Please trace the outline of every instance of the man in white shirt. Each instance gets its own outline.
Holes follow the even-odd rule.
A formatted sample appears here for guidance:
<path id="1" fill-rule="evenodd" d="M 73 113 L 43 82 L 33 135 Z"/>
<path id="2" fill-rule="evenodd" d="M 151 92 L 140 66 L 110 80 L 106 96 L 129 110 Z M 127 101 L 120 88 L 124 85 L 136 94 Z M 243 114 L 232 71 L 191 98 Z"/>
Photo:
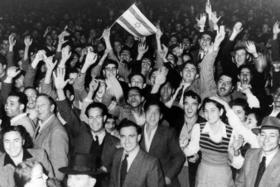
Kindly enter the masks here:
<path id="1" fill-rule="evenodd" d="M 133 122 L 125 119 L 120 122 L 119 128 L 120 130 L 120 136 L 121 144 L 124 150 L 119 150 L 114 157 L 111 173 L 110 183 L 110 187 L 164 187 L 164 180 L 162 171 L 160 167 L 159 161 L 155 158 L 142 151 L 139 145 L 139 142 L 141 138 L 141 128 Z"/>
<path id="2" fill-rule="evenodd" d="M 260 139 L 261 148 L 257 149 L 252 149 L 247 152 L 243 166 L 239 175 L 236 180 L 236 186 L 239 187 L 267 187 L 267 186 L 271 187 L 275 187 L 280 186 L 280 180 L 279 176 L 280 170 L 280 153 L 279 149 L 280 137 L 280 119 L 273 117 L 266 117 L 262 122 L 261 130 Z"/>
<path id="3" fill-rule="evenodd" d="M 32 121 L 33 120 L 30 120 L 25 112 L 26 111 L 26 107 L 28 100 L 25 94 L 24 94 L 20 92 L 15 92 L 10 94 L 9 93 L 5 106 L 5 111 L 7 116 L 11 119 L 10 121 L 12 126 L 15 126 L 22 125 L 30 135 L 32 137 L 33 137 L 35 128 L 35 126 Z"/>

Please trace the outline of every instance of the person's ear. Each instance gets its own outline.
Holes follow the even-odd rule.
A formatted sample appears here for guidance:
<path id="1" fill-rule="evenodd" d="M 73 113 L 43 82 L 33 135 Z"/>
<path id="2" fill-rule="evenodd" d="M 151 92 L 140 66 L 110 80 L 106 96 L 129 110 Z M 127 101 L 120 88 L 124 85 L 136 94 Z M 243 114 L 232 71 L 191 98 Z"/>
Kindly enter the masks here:
<path id="1" fill-rule="evenodd" d="M 103 119 L 104 124 L 107 118 L 107 115 L 105 115 L 104 114 Z"/>
<path id="2" fill-rule="evenodd" d="M 51 112 L 54 112 L 55 106 L 53 103 L 50 108 Z"/>
<path id="3" fill-rule="evenodd" d="M 143 84 L 143 89 L 146 88 L 146 83 Z"/>
<path id="4" fill-rule="evenodd" d="M 220 116 L 222 116 L 224 112 L 224 109 L 220 109 Z"/>
<path id="5" fill-rule="evenodd" d="M 140 133 L 137 137 L 137 141 L 140 142 L 141 138 L 141 134 Z"/>
<path id="6" fill-rule="evenodd" d="M 197 73 L 196 72 L 195 79 L 198 79 L 199 78 L 199 74 Z"/>
<path id="7" fill-rule="evenodd" d="M 24 104 L 20 104 L 19 108 L 20 108 L 21 111 L 23 111 L 25 107 Z"/>

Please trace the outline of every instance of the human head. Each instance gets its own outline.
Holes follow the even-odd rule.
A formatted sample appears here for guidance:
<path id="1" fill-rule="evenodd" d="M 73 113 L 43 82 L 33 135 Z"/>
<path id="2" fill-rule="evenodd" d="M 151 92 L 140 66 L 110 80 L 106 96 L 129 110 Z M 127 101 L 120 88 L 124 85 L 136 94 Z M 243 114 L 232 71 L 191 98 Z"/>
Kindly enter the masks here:
<path id="1" fill-rule="evenodd" d="M 19 125 L 20 126 L 8 126 L 3 129 L 1 133 L 3 138 L 3 145 L 5 153 L 9 155 L 11 159 L 15 159 L 19 158 L 19 156 L 23 154 L 23 149 L 30 148 L 33 146 L 32 140 L 30 136 L 26 130 L 23 126 Z"/>
<path id="2" fill-rule="evenodd" d="M 239 70 L 238 77 L 242 85 L 243 84 L 250 84 L 250 83 L 252 79 L 252 70 L 250 66 L 248 65 L 241 65 L 239 68 Z"/>
<path id="3" fill-rule="evenodd" d="M 127 102 L 132 108 L 136 108 L 140 106 L 143 103 L 144 99 L 143 94 L 142 96 L 142 91 L 137 87 L 132 87 L 128 89 L 127 96 Z"/>
<path id="4" fill-rule="evenodd" d="M 107 60 L 104 62 L 103 69 L 103 75 L 106 79 L 107 78 L 111 76 L 115 76 L 116 77 L 118 73 L 118 63 L 115 61 L 111 60 Z"/>
<path id="5" fill-rule="evenodd" d="M 275 117 L 267 117 L 265 118 L 264 118 L 261 125 L 260 144 L 261 147 L 263 152 L 266 153 L 272 152 L 279 148 L 280 138 L 280 119 L 279 119 Z"/>
<path id="6" fill-rule="evenodd" d="M 236 83 L 236 80 L 234 76 L 229 73 L 224 73 L 220 75 L 217 83 L 217 92 L 218 96 L 222 97 L 226 97 L 230 95 L 232 92 Z"/>
<path id="7" fill-rule="evenodd" d="M 140 73 L 133 73 L 128 76 L 129 82 L 129 87 L 137 87 L 141 89 L 144 89 L 146 86 L 146 81 L 144 76 Z"/>
<path id="8" fill-rule="evenodd" d="M 200 37 L 198 41 L 199 43 L 200 48 L 204 51 L 208 51 L 209 48 L 212 42 L 212 40 L 213 38 L 211 33 L 209 32 L 203 32 Z"/>
<path id="9" fill-rule="evenodd" d="M 261 121 L 262 121 L 260 113 L 260 110 L 258 109 L 250 109 L 252 110 L 248 111 L 248 113 L 245 125 L 248 129 L 253 129 L 261 125 Z"/>
<path id="10" fill-rule="evenodd" d="M 231 101 L 230 104 L 230 105 L 234 112 L 239 118 L 243 123 L 245 123 L 247 115 L 249 108 L 247 101 L 243 99 L 239 98 L 236 99 Z"/>
<path id="11" fill-rule="evenodd" d="M 95 133 L 97 133 L 103 130 L 104 128 L 104 124 L 106 119 L 107 113 L 107 108 L 104 104 L 97 102 L 93 102 L 87 107 L 85 112 L 88 118 L 88 124 L 91 130 Z"/>
<path id="12" fill-rule="evenodd" d="M 5 106 L 5 110 L 8 117 L 14 117 L 25 112 L 27 103 L 28 103 L 28 99 L 27 99 L 26 95 L 20 92 L 14 92 L 10 94 L 9 95 L 6 102 Z"/>
<path id="13" fill-rule="evenodd" d="M 0 53 L 0 75 L 3 75 L 5 73 L 7 65 L 6 58 L 2 55 Z"/>
<path id="14" fill-rule="evenodd" d="M 200 96 L 196 93 L 190 90 L 186 92 L 185 92 L 183 97 L 184 101 L 184 109 L 185 117 L 190 119 L 194 117 L 198 114 L 198 110 L 200 106 L 201 102 L 201 100 Z"/>
<path id="15" fill-rule="evenodd" d="M 45 94 L 39 94 L 39 95 L 36 100 L 36 110 L 38 115 L 38 119 L 42 121 L 43 122 L 49 118 L 52 115 L 56 113 L 56 108 L 55 101 L 49 96 Z"/>
<path id="16" fill-rule="evenodd" d="M 142 74 L 146 74 L 149 73 L 154 65 L 154 63 L 152 59 L 147 57 L 144 57 L 141 62 L 141 72 Z"/>
<path id="17" fill-rule="evenodd" d="M 222 120 L 223 118 L 224 113 L 224 109 L 222 105 L 216 101 L 208 98 L 205 98 L 203 102 L 202 107 L 205 117 L 205 118 L 210 125 L 213 125 Z"/>
<path id="18" fill-rule="evenodd" d="M 24 93 L 27 97 L 28 101 L 27 105 L 27 109 L 35 109 L 36 103 L 36 99 L 38 95 L 38 91 L 35 88 L 31 87 L 26 87 L 24 91 Z"/>
<path id="19" fill-rule="evenodd" d="M 247 53 L 246 49 L 243 47 L 238 47 L 234 49 L 234 58 L 233 56 L 234 61 L 238 68 L 239 66 L 240 68 L 240 66 L 245 64 L 247 59 L 250 56 Z"/>
<path id="20" fill-rule="evenodd" d="M 116 126 L 116 123 L 117 117 L 116 117 L 111 114 L 107 114 L 107 116 L 105 124 L 105 128 L 107 132 L 113 132 L 111 131 L 115 130 Z"/>
<path id="21" fill-rule="evenodd" d="M 199 74 L 198 69 L 198 67 L 191 61 L 188 62 L 187 61 L 183 68 L 181 75 L 184 83 L 188 83 L 191 84 L 194 80 L 198 78 Z"/>
<path id="22" fill-rule="evenodd" d="M 160 88 L 160 98 L 161 102 L 165 103 L 169 101 L 171 98 L 175 90 L 170 82 L 171 81 L 166 81 Z"/>
<path id="23" fill-rule="evenodd" d="M 138 147 L 139 147 L 139 142 L 141 138 L 141 128 L 131 121 L 126 119 L 123 119 L 120 123 L 118 128 L 119 130 L 120 136 L 120 140 L 121 144 L 123 147 L 125 152 L 128 153 L 132 152 L 133 151 Z"/>
<path id="24" fill-rule="evenodd" d="M 17 187 L 47 187 L 46 181 L 48 177 L 44 174 L 43 169 L 40 163 L 32 159 L 29 159 L 25 161 L 16 166 L 14 174 L 15 183 Z"/>
<path id="25" fill-rule="evenodd" d="M 146 102 L 144 105 L 145 116 L 146 120 L 146 124 L 152 126 L 156 126 L 158 125 L 160 120 L 162 117 L 161 108 L 161 104 L 158 100 L 154 99 L 151 99 L 147 101 Z"/>
<path id="26" fill-rule="evenodd" d="M 131 52 L 129 48 L 125 47 L 123 48 L 122 49 L 120 53 L 120 60 L 125 63 L 128 63 L 132 61 Z"/>

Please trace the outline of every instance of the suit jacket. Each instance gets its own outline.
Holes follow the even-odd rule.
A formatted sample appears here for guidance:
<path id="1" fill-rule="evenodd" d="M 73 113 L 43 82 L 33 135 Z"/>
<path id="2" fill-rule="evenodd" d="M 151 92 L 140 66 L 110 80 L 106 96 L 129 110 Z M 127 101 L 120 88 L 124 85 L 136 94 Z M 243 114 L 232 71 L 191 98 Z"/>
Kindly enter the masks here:
<path id="1" fill-rule="evenodd" d="M 163 187 L 164 185 L 164 180 L 161 168 L 159 163 L 157 159 L 149 155 L 140 149 L 132 163 L 128 171 L 124 182 L 123 187 Z M 123 152 L 123 150 L 119 150 L 115 155 L 114 157 L 110 180 L 110 187 L 120 187 L 120 176 L 121 164 Z"/>
<path id="2" fill-rule="evenodd" d="M 236 186 L 239 187 L 254 187 L 254 185 L 256 178 L 260 161 L 262 154 L 262 150 L 260 149 L 251 149 L 247 151 L 245 158 L 244 164 L 239 175 L 237 177 L 236 182 Z M 269 164 L 266 168 L 264 173 L 259 184 L 259 187 L 279 187 L 280 185 L 280 151 L 278 151 Z"/>
<path id="3" fill-rule="evenodd" d="M 159 125 L 154 135 L 149 151 L 148 152 L 145 145 L 144 134 L 144 129 L 143 127 L 142 139 L 140 145 L 142 149 L 149 153 L 149 155 L 150 155 L 159 159 L 160 163 L 164 173 L 164 176 L 170 178 L 174 186 L 177 186 L 178 182 L 177 176 L 181 169 L 185 161 L 185 157 L 179 145 L 179 141 L 174 130 L 170 128 L 163 126 Z"/>
<path id="4" fill-rule="evenodd" d="M 33 139 L 35 148 L 36 147 L 43 148 L 47 153 L 50 161 L 53 166 L 54 170 L 55 176 L 58 180 L 63 180 L 64 176 L 65 175 L 58 170 L 59 168 L 68 166 L 69 139 L 66 131 L 63 126 L 57 118 L 56 116 L 52 116 L 52 117 L 43 128 L 39 134 Z M 35 134 L 36 136 L 36 131 Z"/>
<path id="5" fill-rule="evenodd" d="M 118 138 L 117 138 L 106 132 L 106 134 L 103 140 L 103 148 L 101 154 L 101 166 L 105 166 L 106 167 L 108 171 L 110 171 L 112 166 L 113 157 L 117 149 L 116 147 L 119 142 Z M 75 142 L 75 146 L 74 151 L 78 153 L 90 153 L 91 147 L 92 147 L 93 139 L 92 135 L 88 126 L 85 126 L 81 132 L 80 130 L 80 133 Z"/>
<path id="6" fill-rule="evenodd" d="M 32 120 L 27 116 L 23 114 L 21 114 L 21 116 L 16 117 L 11 120 L 11 125 L 14 126 L 19 126 L 19 125 L 23 126 L 30 135 L 32 137 L 34 136 L 35 126 Z"/>
<path id="7" fill-rule="evenodd" d="M 14 177 L 15 166 L 8 161 L 6 152 L 0 155 L 0 187 L 13 187 L 15 186 Z M 50 162 L 47 157 L 47 155 L 44 150 L 40 149 L 28 149 L 24 151 L 24 157 L 27 157 L 22 159 L 25 159 L 23 160 L 34 159 L 41 163 L 44 168 L 48 173 L 49 178 L 50 177 L 54 177 L 53 169 Z"/>

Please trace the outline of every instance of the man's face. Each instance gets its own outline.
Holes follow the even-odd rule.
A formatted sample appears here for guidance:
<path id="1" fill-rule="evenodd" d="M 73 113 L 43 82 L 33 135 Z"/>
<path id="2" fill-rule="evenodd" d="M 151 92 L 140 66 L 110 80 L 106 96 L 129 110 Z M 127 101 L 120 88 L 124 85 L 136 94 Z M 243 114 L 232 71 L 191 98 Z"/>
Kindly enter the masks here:
<path id="1" fill-rule="evenodd" d="M 74 72 L 72 73 L 70 73 L 69 76 L 69 84 L 73 85 L 74 83 L 74 82 L 78 76 L 78 73 Z"/>
<path id="2" fill-rule="evenodd" d="M 279 130 L 275 129 L 263 129 L 261 130 L 260 139 L 260 143 L 263 151 L 265 152 L 269 152 L 273 151 L 279 147 L 280 139 Z"/>
<path id="3" fill-rule="evenodd" d="M 30 88 L 30 89 L 25 90 L 25 92 L 24 92 L 28 99 L 27 108 L 32 109 L 34 109 L 36 104 L 36 102 L 37 94 L 35 90 Z"/>
<path id="4" fill-rule="evenodd" d="M 15 81 L 15 87 L 19 89 L 23 87 L 24 85 L 24 76 L 22 75 L 18 77 Z"/>
<path id="5" fill-rule="evenodd" d="M 115 41 L 114 44 L 114 50 L 119 53 L 121 51 L 122 47 L 121 43 L 119 41 Z"/>
<path id="6" fill-rule="evenodd" d="M 131 61 L 131 55 L 129 50 L 123 50 L 120 55 L 120 59 L 124 61 L 129 62 Z"/>
<path id="7" fill-rule="evenodd" d="M 142 61 L 141 66 L 141 71 L 144 72 L 149 72 L 151 70 L 151 66 L 152 64 L 150 59 L 146 58 L 145 57 Z"/>
<path id="8" fill-rule="evenodd" d="M 144 81 L 142 76 L 138 75 L 134 75 L 131 79 L 130 87 L 137 87 L 141 89 L 143 89 L 145 86 Z"/>
<path id="9" fill-rule="evenodd" d="M 152 106 L 149 106 L 145 114 L 146 122 L 148 124 L 152 126 L 157 126 L 161 117 L 161 114 L 159 106 L 155 105 L 150 105 Z"/>
<path id="10" fill-rule="evenodd" d="M 83 174 L 75 175 L 70 175 L 72 174 L 68 175 L 67 183 L 67 187 L 93 187 L 95 185 L 96 181 L 96 179 L 91 177 L 88 175 Z"/>
<path id="11" fill-rule="evenodd" d="M 24 105 L 20 103 L 19 102 L 19 98 L 16 96 L 9 96 L 7 99 L 5 106 L 5 111 L 7 116 L 10 117 L 14 117 L 22 113 L 23 113 Z"/>
<path id="12" fill-rule="evenodd" d="M 230 95 L 233 88 L 232 82 L 232 78 L 225 75 L 222 75 L 219 80 L 217 86 L 217 93 L 220 97 L 224 97 Z"/>
<path id="13" fill-rule="evenodd" d="M 246 121 L 246 123 L 245 124 L 248 129 L 252 129 L 257 127 L 257 124 L 258 122 L 254 113 L 250 113 L 252 114 L 248 114 Z"/>
<path id="14" fill-rule="evenodd" d="M 143 97 L 141 95 L 138 91 L 138 90 L 133 89 L 128 92 L 128 97 L 127 101 L 130 106 L 134 108 L 138 107 L 142 102 L 143 101 Z"/>
<path id="15" fill-rule="evenodd" d="M 198 107 L 199 109 L 199 104 L 197 100 L 198 99 L 193 98 L 189 96 L 185 98 L 184 103 L 184 112 L 186 117 L 188 118 L 192 118 L 197 115 Z"/>
<path id="16" fill-rule="evenodd" d="M 207 34 L 206 34 L 202 35 L 203 36 L 199 39 L 199 43 L 200 47 L 203 51 L 207 51 L 211 43 L 211 36 Z"/>
<path id="17" fill-rule="evenodd" d="M 130 127 L 124 127 L 120 129 L 120 142 L 126 153 L 129 153 L 136 149 L 139 145 L 139 140 L 140 142 L 141 135 L 138 135 L 136 128 L 132 126 L 128 126 Z"/>
<path id="18" fill-rule="evenodd" d="M 235 62 L 237 66 L 238 67 L 239 67 L 244 64 L 245 64 L 246 60 L 246 56 L 247 54 L 245 50 L 246 49 L 240 49 L 236 51 L 234 57 Z"/>
<path id="19" fill-rule="evenodd" d="M 89 109 L 88 114 L 88 122 L 91 129 L 94 133 L 101 132 L 99 131 L 103 130 L 104 125 L 103 127 L 103 125 L 105 121 L 106 118 L 107 117 L 102 115 L 102 109 L 101 109 L 97 107 L 96 107 L 94 108 Z"/>
<path id="20" fill-rule="evenodd" d="M 104 72 L 105 70 L 105 77 L 107 78 L 111 76 L 112 76 L 116 77 L 117 75 L 117 68 L 115 64 L 108 64 L 105 68 Z"/>
<path id="21" fill-rule="evenodd" d="M 3 139 L 3 143 L 5 152 L 12 158 L 18 157 L 23 151 L 23 147 L 24 141 L 21 136 L 19 132 L 14 131 L 10 131 L 10 132 L 5 133 Z"/>
<path id="22" fill-rule="evenodd" d="M 244 124 L 245 120 L 246 122 L 246 115 L 244 110 L 241 106 L 235 105 L 233 106 L 232 107 L 232 108 L 234 112 Z"/>
<path id="23" fill-rule="evenodd" d="M 246 68 L 243 68 L 241 71 L 239 76 L 241 84 L 250 84 L 252 78 L 250 69 Z"/>
<path id="24" fill-rule="evenodd" d="M 172 96 L 173 90 L 169 82 L 165 84 L 165 85 L 161 87 L 160 92 L 160 96 L 162 101 L 165 102 L 169 101 L 170 100 Z"/>
<path id="25" fill-rule="evenodd" d="M 183 81 L 186 83 L 190 83 L 191 84 L 195 79 L 197 75 L 197 71 L 196 67 L 192 64 L 188 63 L 189 64 L 186 64 L 182 72 Z"/>
<path id="26" fill-rule="evenodd" d="M 116 120 L 112 118 L 107 118 L 105 125 L 106 130 L 110 132 L 115 129 L 116 124 Z"/>
<path id="27" fill-rule="evenodd" d="M 54 105 L 51 104 L 49 100 L 49 99 L 44 96 L 39 96 L 36 101 L 36 110 L 38 115 L 38 119 L 44 121 L 50 117 L 53 113 L 54 109 Z"/>

